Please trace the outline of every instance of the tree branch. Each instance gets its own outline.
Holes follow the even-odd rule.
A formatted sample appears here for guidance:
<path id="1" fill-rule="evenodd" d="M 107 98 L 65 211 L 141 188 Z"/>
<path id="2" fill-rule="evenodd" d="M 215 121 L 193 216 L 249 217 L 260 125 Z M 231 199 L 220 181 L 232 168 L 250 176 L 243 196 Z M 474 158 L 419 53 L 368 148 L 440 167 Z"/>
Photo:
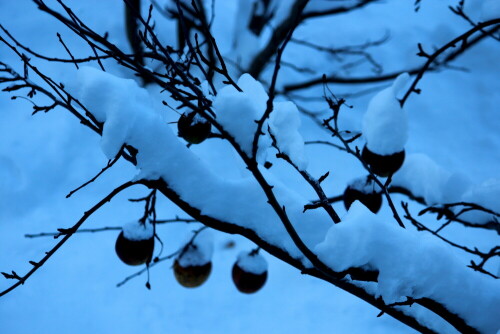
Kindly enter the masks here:
<path id="1" fill-rule="evenodd" d="M 130 187 L 141 183 L 141 181 L 129 181 L 120 186 L 116 188 L 101 200 L 95 205 L 87 211 L 84 214 L 71 228 L 67 229 L 67 233 L 53 248 L 46 252 L 45 256 L 41 260 L 37 262 L 32 261 L 30 262 L 34 267 L 27 273 L 21 277 L 19 276 L 14 278 L 18 281 L 13 284 L 8 288 L 0 292 L 0 297 L 10 292 L 19 286 L 25 283 L 28 278 L 44 265 L 46 261 L 50 259 L 60 247 L 66 243 L 69 239 L 90 216 L 108 202 L 112 200 L 111 199 L 122 191 Z"/>

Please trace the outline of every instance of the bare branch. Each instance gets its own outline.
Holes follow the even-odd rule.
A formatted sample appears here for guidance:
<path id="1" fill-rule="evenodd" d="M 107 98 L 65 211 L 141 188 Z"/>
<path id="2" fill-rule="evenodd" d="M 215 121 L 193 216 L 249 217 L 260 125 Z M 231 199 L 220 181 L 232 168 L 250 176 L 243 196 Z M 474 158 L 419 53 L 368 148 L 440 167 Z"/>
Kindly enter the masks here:
<path id="1" fill-rule="evenodd" d="M 407 73 L 411 75 L 417 75 L 423 71 L 437 71 L 441 69 L 461 55 L 467 50 L 471 48 L 489 35 L 485 34 L 482 34 L 478 36 L 470 38 L 465 45 L 452 51 L 436 64 L 435 61 L 423 66 L 407 69 L 405 69 L 387 74 L 372 76 L 346 77 L 335 75 L 325 75 L 321 77 L 310 79 L 303 82 L 288 84 L 284 86 L 284 92 L 289 92 L 308 88 L 326 83 L 343 84 L 353 85 L 379 83 L 395 79 L 402 73 Z M 489 32 L 498 31 L 500 27 L 494 27 Z M 477 31 L 481 29 L 476 29 Z"/>
<path id="2" fill-rule="evenodd" d="M 427 59 L 426 63 L 422 67 L 418 72 L 414 80 L 407 91 L 404 95 L 400 102 L 401 107 L 403 107 L 410 94 L 414 92 L 419 92 L 416 87 L 421 79 L 425 73 L 431 66 L 435 62 L 436 58 L 450 48 L 455 48 L 458 43 L 462 43 L 459 49 L 462 53 L 467 47 L 468 43 L 468 38 L 477 32 L 482 30 L 487 27 L 491 26 L 495 26 L 500 24 L 500 18 L 498 19 L 491 20 L 481 23 L 480 23 L 466 32 L 455 38 L 431 54 L 427 54 L 422 48 L 421 44 L 419 44 L 419 48 L 420 52 L 417 54 Z M 499 29 L 498 25 L 494 30 Z"/>
<path id="3" fill-rule="evenodd" d="M 289 16 L 275 29 L 268 43 L 254 58 L 246 71 L 255 78 L 258 78 L 270 58 L 275 54 L 279 47 L 286 38 L 288 34 L 297 23 L 296 20 L 301 14 L 304 8 L 307 4 L 309 0 L 296 0 L 292 6 Z"/>
<path id="4" fill-rule="evenodd" d="M 44 265 L 45 262 L 52 257 L 59 248 L 66 243 L 69 239 L 80 227 L 90 216 L 104 205 L 110 201 L 115 196 L 124 190 L 130 187 L 142 183 L 139 181 L 134 182 L 130 181 L 116 188 L 101 200 L 95 205 L 87 211 L 84 214 L 71 228 L 67 229 L 67 233 L 65 235 L 53 248 L 46 252 L 44 257 L 40 261 L 36 262 L 30 262 L 33 264 L 33 268 L 29 272 L 22 276 L 15 277 L 17 282 L 12 285 L 8 288 L 0 292 L 0 297 L 10 292 L 19 286 L 25 283 L 28 278 Z"/>

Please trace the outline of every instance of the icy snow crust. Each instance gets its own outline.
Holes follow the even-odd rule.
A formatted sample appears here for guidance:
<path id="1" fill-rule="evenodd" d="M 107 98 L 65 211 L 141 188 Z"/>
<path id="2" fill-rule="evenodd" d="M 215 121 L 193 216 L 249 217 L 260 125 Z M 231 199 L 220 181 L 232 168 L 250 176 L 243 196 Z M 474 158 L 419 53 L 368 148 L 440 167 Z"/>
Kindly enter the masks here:
<path id="1" fill-rule="evenodd" d="M 404 301 L 406 296 L 416 298 L 429 297 L 444 304 L 449 310 L 464 317 L 467 322 L 485 333 L 495 333 L 500 327 L 500 317 L 493 317 L 486 310 L 500 310 L 500 282 L 469 269 L 441 243 L 430 236 L 410 230 L 404 230 L 395 225 L 382 220 L 359 203 L 355 201 L 343 222 L 332 226 L 323 242 L 317 245 L 315 249 L 320 259 L 337 271 L 345 270 L 351 267 L 363 267 L 379 270 L 377 292 L 387 304 Z"/>
<path id="2" fill-rule="evenodd" d="M 408 117 L 406 111 L 402 109 L 396 97 L 409 80 L 409 75 L 405 72 L 396 78 L 392 86 L 383 90 L 373 97 L 369 104 L 363 119 L 362 131 L 367 143 L 369 150 L 380 155 L 391 155 L 403 150 L 408 138 Z"/>
<path id="3" fill-rule="evenodd" d="M 242 269 L 247 272 L 258 275 L 262 274 L 267 271 L 268 266 L 267 262 L 263 256 L 259 253 L 252 255 L 248 251 L 243 251 L 238 254 L 237 261 L 237 265 Z"/>
<path id="4" fill-rule="evenodd" d="M 126 224 L 122 227 L 123 234 L 126 239 L 131 240 L 138 241 L 151 239 L 154 235 L 154 229 L 152 224 L 147 222 L 143 224 L 137 221 L 133 221 Z"/>
<path id="5" fill-rule="evenodd" d="M 204 230 L 197 235 L 192 244 L 177 260 L 182 267 L 197 266 L 202 266 L 206 264 L 211 261 L 213 252 L 213 236 L 210 230 Z"/>
<path id="6" fill-rule="evenodd" d="M 427 296 L 433 298 L 486 333 L 494 333 L 500 326 L 500 319 L 491 317 L 484 309 L 500 309 L 500 287 L 500 283 L 483 275 L 475 273 L 463 265 L 438 241 L 417 233 L 402 229 L 392 222 L 382 221 L 358 203 L 353 204 L 347 217 L 342 223 L 333 226 L 322 210 L 302 212 L 306 199 L 288 189 L 266 173 L 278 198 L 285 207 L 297 231 L 307 245 L 317 251 L 320 258 L 334 269 L 340 271 L 353 267 L 366 267 L 380 271 L 377 292 L 389 303 L 403 300 L 407 296 L 417 298 Z M 125 142 L 138 149 L 137 162 L 138 178 L 156 179 L 161 178 L 184 200 L 204 214 L 254 230 L 260 237 L 308 265 L 308 261 L 303 258 L 274 212 L 268 204 L 263 192 L 255 181 L 248 177 L 230 180 L 211 172 L 208 166 L 204 163 L 175 136 L 171 130 L 153 110 L 146 93 L 131 80 L 117 78 L 113 75 L 90 68 L 80 70 L 78 82 L 80 89 L 78 96 L 100 120 L 105 121 L 102 146 L 108 157 L 112 157 Z M 219 99 L 218 105 L 234 105 L 241 99 L 246 109 L 257 111 L 248 97 L 226 92 L 227 100 Z M 222 108 L 222 118 L 228 128 L 235 132 L 238 127 L 224 113 L 230 110 Z M 250 131 L 237 139 L 248 149 L 250 135 Z M 260 103 L 264 102 L 263 90 L 254 86 L 254 96 L 260 96 Z M 241 81 L 243 87 L 254 84 L 247 77 Z M 254 117 L 247 117 L 246 122 L 252 123 Z"/>

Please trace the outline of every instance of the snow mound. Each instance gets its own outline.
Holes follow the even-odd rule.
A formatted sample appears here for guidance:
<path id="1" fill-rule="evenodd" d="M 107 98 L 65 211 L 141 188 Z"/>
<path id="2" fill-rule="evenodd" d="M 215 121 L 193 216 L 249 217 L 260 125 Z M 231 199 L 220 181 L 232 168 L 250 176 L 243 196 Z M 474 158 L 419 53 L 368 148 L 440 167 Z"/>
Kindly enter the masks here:
<path id="1" fill-rule="evenodd" d="M 246 272 L 258 275 L 262 274 L 267 271 L 268 267 L 267 261 L 265 259 L 260 253 L 252 254 L 246 251 L 239 252 L 237 259 L 237 265 Z"/>
<path id="2" fill-rule="evenodd" d="M 500 179 L 490 179 L 481 184 L 474 186 L 462 196 L 462 202 L 474 203 L 500 214 Z M 461 215 L 461 218 L 472 223 L 481 224 L 494 221 L 495 216 L 481 211 L 474 210 L 465 213 Z M 464 207 L 456 207 L 455 210 L 457 212 Z"/>
<path id="3" fill-rule="evenodd" d="M 137 116 L 140 110 L 146 106 L 153 110 L 149 96 L 146 90 L 142 89 L 138 89 L 137 83 L 131 79 L 125 79 L 113 76 L 92 67 L 82 67 L 77 73 L 77 78 L 78 86 L 70 85 L 73 89 L 77 91 L 75 95 L 85 102 L 85 106 L 89 109 L 98 121 L 104 123 L 101 145 L 103 151 L 108 159 L 113 159 L 119 152 L 123 144 L 128 142 L 130 138 L 128 136 L 133 125 L 137 120 Z"/>
<path id="4" fill-rule="evenodd" d="M 257 124 L 266 110 L 268 96 L 261 83 L 254 79 L 248 74 L 243 74 L 238 81 L 238 85 L 244 92 L 239 92 L 233 86 L 229 85 L 220 90 L 214 101 L 214 105 L 217 115 L 217 120 L 233 137 L 247 155 L 251 157 L 254 136 L 257 130 Z M 301 169 L 305 169 L 307 165 L 307 160 L 304 153 L 304 139 L 298 131 L 301 123 L 298 108 L 291 102 L 274 102 L 272 112 L 269 118 L 264 124 L 262 131 L 267 134 L 259 136 L 257 160 L 263 163 L 267 154 L 267 150 L 271 145 L 271 139 L 267 132 L 269 126 L 273 135 L 276 139 L 277 145 L 283 153 L 287 154 L 294 163 Z"/>
<path id="5" fill-rule="evenodd" d="M 217 120 L 223 127 L 227 131 L 232 135 L 245 153 L 251 157 L 254 135 L 257 130 L 257 121 L 261 118 L 265 111 L 268 97 L 262 85 L 248 74 L 243 74 L 239 79 L 237 84 L 244 92 L 239 92 L 233 86 L 229 85 L 220 90 L 214 101 L 214 105 L 217 115 Z M 270 146 L 269 138 L 260 136 L 259 145 L 259 149 L 263 147 L 266 148 Z M 263 153 L 260 149 L 258 153 Z"/>
<path id="6" fill-rule="evenodd" d="M 417 153 L 419 154 L 411 154 L 406 157 L 404 164 L 400 170 L 393 175 L 392 185 L 403 187 L 411 191 L 415 196 L 424 198 L 425 202 L 429 205 L 446 203 L 458 201 L 470 186 L 468 179 L 460 174 L 449 172 L 440 166 L 425 154 Z"/>
<path id="7" fill-rule="evenodd" d="M 380 155 L 390 155 L 399 152 L 403 150 L 408 138 L 408 117 L 406 111 L 402 109 L 397 99 L 397 95 L 409 80 L 409 76 L 406 72 L 396 78 L 392 86 L 385 89 L 380 92 L 371 99 L 363 119 L 362 130 L 363 134 L 366 139 L 369 150 Z"/>
<path id="8" fill-rule="evenodd" d="M 400 170 L 394 175 L 392 182 L 392 186 L 399 186 L 408 189 L 413 195 L 423 198 L 427 205 L 431 205 L 463 202 L 476 204 L 495 212 L 500 213 L 500 179 L 491 179 L 477 185 L 472 185 L 469 179 L 462 174 L 449 172 L 440 166 L 425 154 L 412 154 L 407 156 L 404 164 Z M 495 221 L 495 216 L 485 212 L 477 210 L 473 210 L 461 214 L 460 218 L 474 224 L 482 224 Z M 467 206 L 456 206 L 451 209 L 456 213 L 465 208 Z"/>
<path id="9" fill-rule="evenodd" d="M 177 259 L 179 263 L 182 267 L 197 266 L 202 266 L 206 264 L 211 261 L 213 252 L 213 236 L 210 230 L 204 230 L 197 235 L 190 247 Z"/>
<path id="10" fill-rule="evenodd" d="M 122 227 L 122 230 L 125 238 L 129 240 L 138 241 L 151 239 L 154 235 L 154 229 L 152 224 L 147 222 L 143 224 L 138 221 L 134 221 L 126 224 Z"/>
<path id="11" fill-rule="evenodd" d="M 383 299 L 385 303 L 391 303 L 405 301 L 407 297 L 417 298 L 428 297 L 444 305 L 448 310 L 461 316 L 470 324 L 484 333 L 495 333 L 500 327 L 500 317 L 493 317 L 483 310 L 500 309 L 500 281 L 491 278 L 467 268 L 444 244 L 432 236 L 410 230 L 400 228 L 394 221 L 385 221 L 372 213 L 359 202 L 355 202 L 342 223 L 332 225 L 324 241 L 316 246 L 315 250 L 321 260 L 338 272 L 355 267 L 368 268 L 379 272 L 376 291 Z"/>

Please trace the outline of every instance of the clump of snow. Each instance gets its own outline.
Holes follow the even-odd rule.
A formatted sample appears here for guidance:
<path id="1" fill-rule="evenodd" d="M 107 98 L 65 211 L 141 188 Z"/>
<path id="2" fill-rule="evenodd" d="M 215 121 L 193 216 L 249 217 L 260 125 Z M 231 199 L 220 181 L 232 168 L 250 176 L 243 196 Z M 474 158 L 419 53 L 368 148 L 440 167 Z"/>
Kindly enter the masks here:
<path id="1" fill-rule="evenodd" d="M 500 18 L 500 1 L 496 0 L 483 0 L 482 2 L 481 15 L 481 20 L 485 21 Z"/>
<path id="2" fill-rule="evenodd" d="M 409 80 L 409 75 L 405 72 L 396 78 L 392 86 L 385 89 L 380 92 L 371 99 L 363 119 L 363 134 L 366 139 L 369 150 L 380 155 L 391 155 L 403 150 L 408 138 L 408 117 L 406 111 L 402 109 L 396 97 Z"/>
<path id="3" fill-rule="evenodd" d="M 450 176 L 447 180 L 444 186 L 443 193 L 442 203 L 449 203 L 458 201 L 460 197 L 469 190 L 471 186 L 471 182 L 469 178 L 465 174 L 454 172 Z"/>
<path id="4" fill-rule="evenodd" d="M 490 179 L 481 184 L 474 186 L 462 196 L 462 202 L 474 203 L 498 213 L 500 213 L 500 179 Z M 482 211 L 475 210 L 464 213 L 460 217 L 463 219 L 472 223 L 481 224 L 494 221 L 494 215 L 486 213 Z M 457 212 L 464 207 L 457 207 L 453 209 Z"/>
<path id="5" fill-rule="evenodd" d="M 382 190 L 378 184 L 372 180 L 366 177 L 360 177 L 362 178 L 357 178 L 350 182 L 347 186 L 351 188 L 365 194 L 374 193 L 380 193 L 383 191 Z"/>
<path id="6" fill-rule="evenodd" d="M 288 156 L 297 166 L 301 170 L 306 170 L 308 162 L 305 156 L 305 146 L 303 138 L 298 130 L 301 124 L 299 112 L 296 106 L 293 102 L 287 101 L 285 102 L 274 102 L 274 109 L 270 117 L 270 125 L 272 134 L 276 140 L 276 143 L 280 150 L 282 152 Z"/>
<path id="7" fill-rule="evenodd" d="M 254 79 L 248 74 L 243 74 L 238 81 L 238 85 L 244 92 L 239 92 L 233 86 L 229 85 L 220 90 L 214 101 L 214 105 L 217 115 L 217 120 L 235 139 L 247 155 L 251 157 L 254 137 L 257 130 L 257 123 L 265 112 L 267 105 L 268 96 L 260 82 Z M 298 109 L 291 101 L 285 102 L 274 102 L 270 119 L 265 121 L 262 131 L 266 133 L 269 126 L 280 150 L 288 155 L 293 162 L 301 169 L 308 167 L 304 151 L 304 141 L 298 130 L 301 124 Z M 267 148 L 271 147 L 271 139 L 268 134 L 259 136 L 257 157 L 259 162 L 265 161 Z"/>
<path id="8" fill-rule="evenodd" d="M 192 125 L 200 124 L 204 124 L 208 123 L 208 120 L 204 118 L 204 117 L 197 113 L 196 113 L 192 119 L 191 123 L 188 125 L 194 126 Z M 186 112 L 182 114 L 187 117 L 190 113 L 191 112 Z"/>
<path id="9" fill-rule="evenodd" d="M 99 122 L 104 122 L 103 132 L 101 142 L 102 149 L 108 159 L 113 159 L 119 152 L 123 144 L 128 142 L 130 131 L 136 121 L 139 111 L 146 106 L 151 107 L 151 103 L 147 91 L 142 89 L 137 89 L 137 83 L 131 79 L 125 79 L 116 77 L 91 67 L 82 67 L 77 73 L 77 79 L 78 85 L 69 85 L 76 91 L 75 95 L 79 96 L 82 101 L 85 101 L 85 105 L 91 112 Z"/>
<path id="10" fill-rule="evenodd" d="M 126 239 L 136 241 L 147 240 L 153 238 L 154 234 L 154 229 L 152 224 L 148 222 L 144 224 L 138 221 L 133 221 L 126 224 L 122 227 L 123 234 Z"/>
<path id="11" fill-rule="evenodd" d="M 440 166 L 425 154 L 417 153 L 419 154 L 411 154 L 407 156 L 403 165 L 399 171 L 393 175 L 392 185 L 403 187 L 411 191 L 411 193 L 418 197 L 422 197 L 428 205 L 458 201 L 470 185 L 468 179 L 461 175 L 456 173 L 451 173 Z"/>
<path id="12" fill-rule="evenodd" d="M 264 257 L 259 253 L 253 254 L 250 252 L 243 251 L 238 254 L 237 260 L 237 265 L 246 272 L 258 275 L 262 274 L 268 270 L 268 264 Z"/>
<path id="13" fill-rule="evenodd" d="M 220 90 L 214 101 L 214 105 L 217 115 L 217 120 L 223 127 L 227 131 L 234 137 L 236 141 L 247 155 L 251 156 L 254 135 L 257 130 L 257 121 L 261 118 L 265 111 L 268 98 L 267 94 L 262 85 L 248 74 L 243 74 L 239 79 L 237 84 L 244 92 L 239 92 L 233 86 L 229 85 Z M 260 135 L 259 147 L 269 147 L 269 138 Z"/>
<path id="14" fill-rule="evenodd" d="M 204 230 L 199 233 L 193 241 L 191 245 L 187 248 L 185 252 L 181 254 L 177 260 L 179 264 L 183 267 L 196 266 L 202 266 L 206 264 L 211 261 L 213 252 L 213 236 L 210 230 Z"/>
<path id="15" fill-rule="evenodd" d="M 359 202 L 355 202 L 342 223 L 332 225 L 324 241 L 316 246 L 315 250 L 320 259 L 336 271 L 342 271 L 356 266 L 379 271 L 376 293 L 383 298 L 385 303 L 403 302 L 407 297 L 418 298 L 427 297 L 433 299 L 461 317 L 469 324 L 485 333 L 495 333 L 500 327 L 500 318 L 491 316 L 486 310 L 500 309 L 500 281 L 491 278 L 467 268 L 444 244 L 432 236 L 411 230 L 400 228 L 394 221 L 385 221 L 372 213 Z"/>

